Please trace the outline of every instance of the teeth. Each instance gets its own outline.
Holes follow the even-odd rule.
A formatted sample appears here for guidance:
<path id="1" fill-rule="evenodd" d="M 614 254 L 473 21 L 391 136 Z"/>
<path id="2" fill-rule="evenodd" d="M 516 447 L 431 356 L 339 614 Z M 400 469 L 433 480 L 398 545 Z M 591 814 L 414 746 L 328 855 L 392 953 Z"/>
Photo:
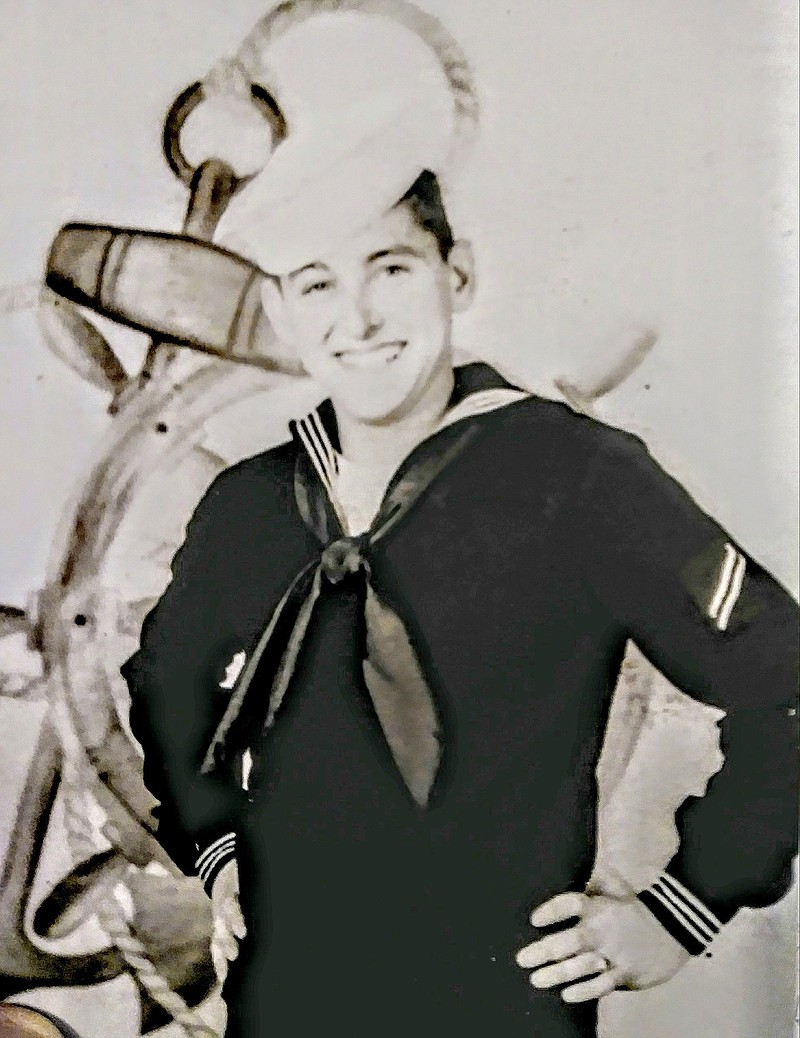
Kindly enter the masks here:
<path id="1" fill-rule="evenodd" d="M 335 356 L 343 365 L 355 368 L 364 368 L 391 363 L 397 360 L 405 344 L 387 344 L 389 345 L 368 349 L 337 352 Z"/>

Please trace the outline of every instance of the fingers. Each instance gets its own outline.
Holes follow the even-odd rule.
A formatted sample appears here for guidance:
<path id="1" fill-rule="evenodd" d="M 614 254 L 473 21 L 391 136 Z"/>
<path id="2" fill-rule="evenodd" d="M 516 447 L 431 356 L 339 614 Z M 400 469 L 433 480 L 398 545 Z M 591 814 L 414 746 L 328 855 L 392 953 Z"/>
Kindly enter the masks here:
<path id="1" fill-rule="evenodd" d="M 223 920 L 216 920 L 214 924 L 214 929 L 212 943 L 216 950 L 228 961 L 232 961 L 238 956 L 238 944 L 236 939 L 229 928 Z"/>
<path id="2" fill-rule="evenodd" d="M 521 968 L 534 969 L 548 963 L 570 958 L 583 952 L 591 950 L 586 941 L 586 934 L 582 927 L 574 927 L 568 930 L 553 934 L 539 940 L 522 949 L 517 955 L 517 963 Z"/>
<path id="3" fill-rule="evenodd" d="M 233 935 L 240 940 L 246 936 L 247 930 L 243 915 L 241 909 L 237 900 L 233 900 L 230 905 L 227 921 Z"/>
<path id="4" fill-rule="evenodd" d="M 533 973 L 530 978 L 532 985 L 543 990 L 569 983 L 583 977 L 588 977 L 598 974 L 602 974 L 607 968 L 608 964 L 605 958 L 594 952 L 585 952 L 574 957 L 566 959 L 538 970 Z"/>
<path id="5" fill-rule="evenodd" d="M 238 900 L 235 896 L 228 896 L 220 907 L 214 921 L 213 946 L 219 957 L 229 962 L 234 960 L 239 954 L 238 941 L 246 936 L 246 926 Z"/>
<path id="6" fill-rule="evenodd" d="M 591 916 L 592 900 L 586 894 L 571 892 L 555 896 L 537 908 L 531 915 L 531 923 L 538 927 L 551 926 L 572 919 L 580 919 L 578 925 L 544 937 L 522 949 L 517 955 L 517 962 L 523 968 L 533 970 L 530 979 L 533 986 L 540 989 L 564 987 L 560 996 L 569 1003 L 596 1000 L 612 992 L 624 982 L 623 970 L 610 966 L 606 958 L 597 950 L 596 937 L 587 923 Z"/>
<path id="7" fill-rule="evenodd" d="M 574 892 L 569 892 L 554 897 L 537 908 L 530 917 L 531 924 L 537 927 L 544 927 L 563 922 L 571 918 L 581 917 L 589 903 L 589 899 L 585 894 Z"/>
<path id="8" fill-rule="evenodd" d="M 211 944 L 211 953 L 214 969 L 219 979 L 224 981 L 229 969 L 229 959 L 222 947 L 219 939 L 215 931 Z"/>
<path id="9" fill-rule="evenodd" d="M 569 986 L 560 994 L 563 1000 L 570 1003 L 575 1003 L 599 999 L 609 994 L 624 984 L 624 975 L 622 970 L 612 968 L 590 980 Z"/>
<path id="10" fill-rule="evenodd" d="M 211 892 L 212 904 L 216 913 L 221 914 L 225 911 L 225 907 L 229 901 L 235 901 L 238 896 L 238 871 L 235 859 L 225 863 L 214 880 Z"/>

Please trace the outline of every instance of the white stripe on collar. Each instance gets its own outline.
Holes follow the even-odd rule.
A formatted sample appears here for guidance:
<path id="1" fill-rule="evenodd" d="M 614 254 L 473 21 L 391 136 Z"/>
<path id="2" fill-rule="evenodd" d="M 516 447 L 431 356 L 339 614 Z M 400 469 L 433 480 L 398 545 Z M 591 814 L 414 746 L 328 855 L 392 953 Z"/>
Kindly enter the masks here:
<path id="1" fill-rule="evenodd" d="M 521 390 L 499 387 L 475 392 L 471 394 L 445 413 L 434 431 L 437 432 L 465 418 L 472 417 L 490 412 L 523 400 L 529 398 L 531 394 Z"/>
<path id="2" fill-rule="evenodd" d="M 330 497 L 335 498 L 335 485 L 338 472 L 338 455 L 322 422 L 318 412 L 314 410 L 296 423 L 299 436 Z M 464 419 L 488 413 L 529 398 L 531 394 L 521 390 L 497 387 L 472 393 L 446 412 L 430 435 L 434 434 Z"/>
<path id="3" fill-rule="evenodd" d="M 321 421 L 315 422 L 316 412 L 312 413 L 296 422 L 296 426 L 299 437 L 318 475 L 329 494 L 333 493 L 333 486 L 336 475 L 335 454 L 329 436 L 322 425 Z"/>

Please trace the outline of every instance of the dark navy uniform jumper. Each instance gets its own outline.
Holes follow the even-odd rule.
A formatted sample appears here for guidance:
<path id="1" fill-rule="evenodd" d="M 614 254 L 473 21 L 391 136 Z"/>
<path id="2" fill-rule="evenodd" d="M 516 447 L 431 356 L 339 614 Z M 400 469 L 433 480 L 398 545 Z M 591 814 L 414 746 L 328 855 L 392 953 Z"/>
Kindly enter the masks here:
<path id="1" fill-rule="evenodd" d="M 141 649 L 123 669 L 132 695 L 131 723 L 145 751 L 145 779 L 160 803 L 160 836 L 187 872 L 207 847 L 206 864 L 220 866 L 235 850 L 248 935 L 225 983 L 232 1036 L 391 1035 L 567 1038 L 595 1034 L 596 1004 L 567 1006 L 556 992 L 534 990 L 513 955 L 536 936 L 528 921 L 530 910 L 554 894 L 583 888 L 592 871 L 596 833 L 595 769 L 626 642 L 630 638 L 677 687 L 728 712 L 722 727 L 727 763 L 702 800 L 690 799 L 680 813 L 681 848 L 666 871 L 724 923 L 741 906 L 775 902 L 788 888 L 795 841 L 797 614 L 793 600 L 656 465 L 639 439 L 532 396 L 436 432 L 426 449 L 444 451 L 467 421 L 477 429 L 469 448 L 449 462 L 399 524 L 369 552 L 370 573 L 411 634 L 442 720 L 443 754 L 427 810 L 414 803 L 394 763 L 363 682 L 363 587 L 359 575 L 324 587 L 276 724 L 262 736 L 270 684 L 256 676 L 251 693 L 263 705 L 249 739 L 260 775 L 257 792 L 246 794 L 234 775 L 198 775 L 201 761 L 232 693 L 219 689 L 226 665 L 240 649 L 249 654 L 289 584 L 323 547 L 298 511 L 298 439 L 224 471 L 199 504 L 173 567 L 173 581 L 143 627 Z M 476 390 L 506 385 L 489 367 L 474 365 L 458 370 L 454 402 Z M 643 900 L 692 951 L 692 937 L 658 897 Z M 322 419 L 335 443 L 332 408 L 323 404 Z"/>

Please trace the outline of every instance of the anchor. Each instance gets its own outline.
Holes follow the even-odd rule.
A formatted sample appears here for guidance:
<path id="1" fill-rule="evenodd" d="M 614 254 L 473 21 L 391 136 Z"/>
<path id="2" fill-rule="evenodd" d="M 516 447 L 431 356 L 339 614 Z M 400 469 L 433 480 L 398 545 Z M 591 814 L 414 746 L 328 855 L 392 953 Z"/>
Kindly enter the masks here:
<path id="1" fill-rule="evenodd" d="M 135 647 L 140 625 L 159 593 L 129 602 L 118 602 L 106 574 L 117 545 L 130 532 L 138 500 L 147 495 L 153 474 L 180 468 L 185 481 L 196 484 L 194 501 L 225 461 L 194 447 L 199 428 L 217 411 L 265 386 L 246 371 L 209 358 L 180 369 L 179 336 L 157 319 L 139 324 L 152 336 L 141 371 L 130 378 L 106 338 L 78 306 L 103 311 L 67 285 L 83 285 L 100 252 L 113 257 L 110 238 L 128 243 L 151 239 L 157 248 L 143 260 L 156 280 L 172 286 L 179 271 L 197 296 L 221 298 L 206 291 L 208 272 L 192 268 L 196 252 L 204 254 L 222 212 L 249 177 L 239 177 L 226 162 L 212 157 L 193 170 L 181 151 L 180 137 L 187 118 L 207 96 L 203 84 L 195 82 L 178 96 L 164 121 L 163 148 L 169 167 L 190 189 L 188 206 L 180 235 L 150 235 L 136 231 L 111 234 L 101 226 L 66 227 L 57 235 L 50 253 L 39 315 L 45 338 L 53 351 L 79 375 L 111 396 L 112 438 L 61 523 L 46 584 L 29 611 L 5 607 L 0 612 L 0 636 L 24 636 L 29 653 L 41 656 L 41 676 L 2 689 L 19 701 L 44 701 L 48 707 L 19 800 L 0 881 L 0 999 L 44 986 L 94 985 L 131 972 L 140 993 L 143 1034 L 176 1019 L 189 1034 L 210 1035 L 217 1033 L 192 1011 L 218 985 L 210 952 L 212 921 L 209 903 L 199 883 L 180 874 L 154 836 L 153 800 L 142 781 L 139 751 L 127 727 L 127 692 L 117 669 Z M 75 865 L 36 906 L 30 901 L 42 846 L 60 796 L 64 800 L 68 841 Z M 80 954 L 64 954 L 56 945 L 80 931 L 94 915 L 111 941 L 109 946 Z M 277 143 L 286 132 L 281 112 L 265 88 L 253 84 L 251 98 Z M 120 882 L 129 888 L 135 908 L 132 927 L 122 918 L 112 892 Z M 84 807 L 87 795 L 102 819 L 93 832 Z M 167 295 L 161 290 L 148 298 L 163 307 Z"/>
<path id="2" fill-rule="evenodd" d="M 197 1038 L 218 1033 L 195 1009 L 217 988 L 210 950 L 212 923 L 209 904 L 198 882 L 181 875 L 156 837 L 152 799 L 142 780 L 140 753 L 127 725 L 128 699 L 118 668 L 135 650 L 142 621 L 162 592 L 187 518 L 203 491 L 229 460 L 207 447 L 202 433 L 209 420 L 249 397 L 272 393 L 282 378 L 303 375 L 295 360 L 282 352 L 261 305 L 262 270 L 212 242 L 217 223 L 247 178 L 215 156 L 194 168 L 182 152 L 181 137 L 187 119 L 208 96 L 208 81 L 187 86 L 171 107 L 164 124 L 162 144 L 168 166 L 190 192 L 186 215 L 178 233 L 72 222 L 58 232 L 50 250 L 40 302 L 40 320 L 46 343 L 70 368 L 109 396 L 110 431 L 99 457 L 61 521 L 44 587 L 27 610 L 0 608 L 0 637 L 26 638 L 29 653 L 41 661 L 41 673 L 11 679 L 0 670 L 0 694 L 21 703 L 48 705 L 22 792 L 0 880 L 0 999 L 39 987 L 89 986 L 129 973 L 137 983 L 145 1034 L 173 1019 Z M 287 0 L 261 19 L 230 65 L 239 87 L 260 114 L 275 146 L 290 132 L 278 103 L 257 80 L 268 45 L 288 30 L 317 14 L 357 10 L 393 16 L 432 45 L 451 84 L 465 138 L 477 107 L 464 57 L 436 20 L 403 0 Z M 612 724 L 600 776 L 601 800 L 612 798 L 634 754 L 657 676 L 643 658 L 629 649 L 617 695 L 619 723 Z M 588 413 L 637 369 L 655 345 L 655 336 L 645 328 L 611 370 L 585 386 L 563 377 L 555 386 L 576 408 Z M 36 905 L 31 900 L 43 843 L 61 804 L 74 865 Z M 130 376 L 91 313 L 145 333 L 150 339 L 141 370 Z M 57 946 L 96 917 L 107 940 L 102 948 L 80 954 L 66 953 Z M 129 924 L 113 896 L 120 883 L 128 888 L 135 911 Z M 0 299 L 0 310 L 28 305 L 34 286 Z"/>

